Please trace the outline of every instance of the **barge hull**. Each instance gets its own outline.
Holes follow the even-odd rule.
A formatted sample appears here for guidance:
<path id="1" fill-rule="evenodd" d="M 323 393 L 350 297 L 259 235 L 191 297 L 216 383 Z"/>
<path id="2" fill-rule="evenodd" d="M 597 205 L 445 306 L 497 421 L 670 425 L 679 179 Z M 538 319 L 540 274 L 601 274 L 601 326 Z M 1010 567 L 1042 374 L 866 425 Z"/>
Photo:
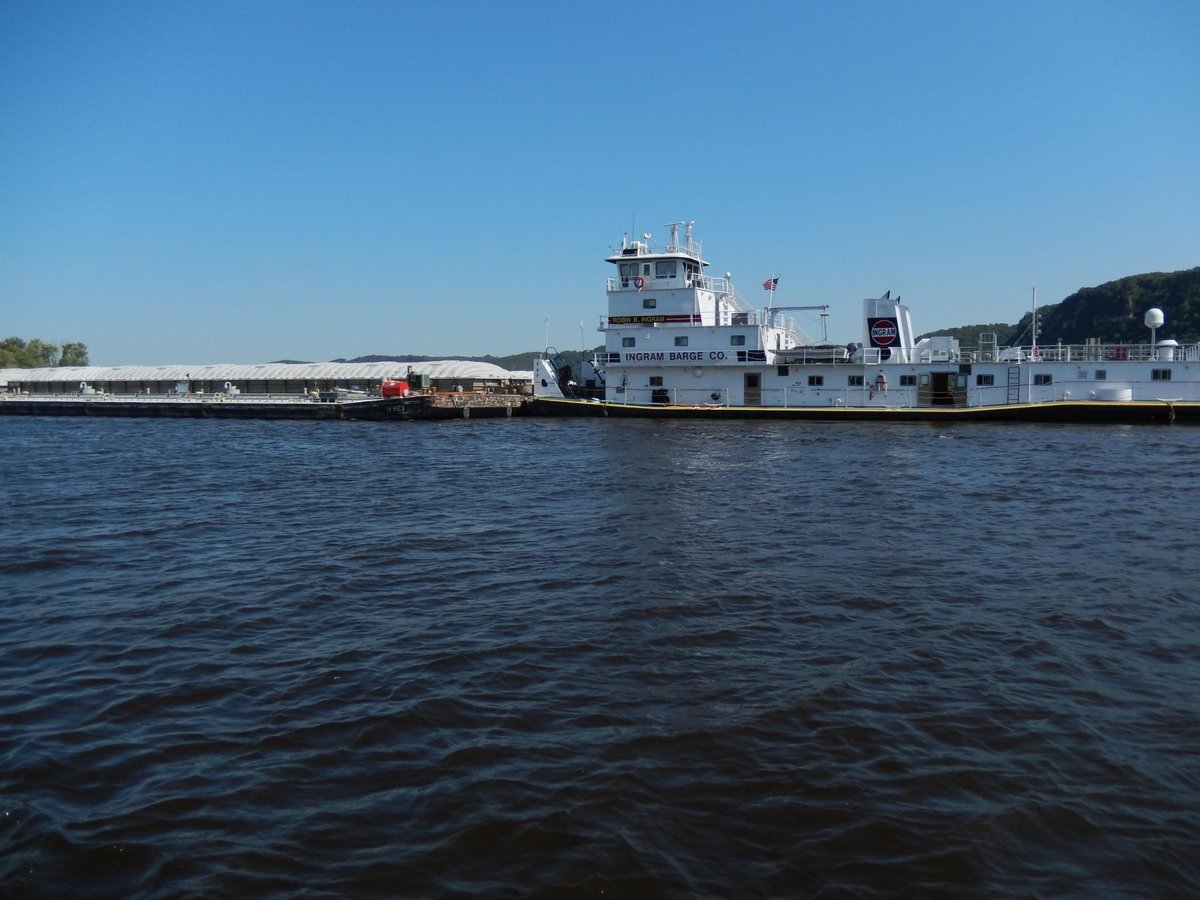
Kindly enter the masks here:
<path id="1" fill-rule="evenodd" d="M 37 397 L 6 398 L 0 401 L 0 415 L 19 415 L 220 419 L 396 421 L 510 417 L 525 414 L 528 398 L 522 395 L 474 394 L 419 394 L 403 397 L 339 400 L 329 402 L 240 399 L 220 400 L 114 397 L 61 398 Z"/>
<path id="2" fill-rule="evenodd" d="M 1141 424 L 1200 423 L 1200 403 L 1167 401 L 1068 401 L 981 407 L 915 407 L 893 408 L 847 407 L 761 407 L 644 405 L 550 398 L 533 398 L 528 413 L 537 416 L 583 416 L 672 419 L 747 420 L 799 420 L 833 422 L 1007 422 Z"/>
<path id="3" fill-rule="evenodd" d="M 309 421 L 332 420 L 405 420 L 415 418 L 416 406 L 406 398 L 361 400 L 338 402 L 291 402 L 240 400 L 226 401 L 109 399 L 103 398 L 71 399 L 11 398 L 0 401 L 0 415 L 80 416 L 99 417 L 301 420 Z"/>

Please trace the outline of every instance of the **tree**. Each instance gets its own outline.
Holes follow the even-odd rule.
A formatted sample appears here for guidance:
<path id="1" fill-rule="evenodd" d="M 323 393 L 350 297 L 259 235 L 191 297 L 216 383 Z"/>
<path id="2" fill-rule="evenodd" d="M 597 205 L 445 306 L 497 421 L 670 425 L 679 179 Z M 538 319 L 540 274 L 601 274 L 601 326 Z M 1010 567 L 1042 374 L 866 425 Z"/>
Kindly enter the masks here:
<path id="1" fill-rule="evenodd" d="M 22 362 L 25 348 L 25 341 L 16 337 L 9 337 L 0 341 L 0 367 L 7 368 L 15 368 L 24 367 Z"/>
<path id="2" fill-rule="evenodd" d="M 59 366 L 89 366 L 89 359 L 86 345 L 80 342 L 67 342 L 62 345 L 61 352 L 61 356 L 58 363 Z"/>
<path id="3" fill-rule="evenodd" d="M 55 366 L 58 361 L 59 347 L 36 338 L 29 341 L 25 346 L 24 356 L 27 361 L 25 366 L 34 368 Z"/>
<path id="4" fill-rule="evenodd" d="M 89 364 L 87 346 L 80 342 L 68 342 L 61 346 L 37 339 L 26 341 L 17 337 L 7 337 L 0 341 L 0 368 L 45 368 L 59 366 L 85 366 Z"/>

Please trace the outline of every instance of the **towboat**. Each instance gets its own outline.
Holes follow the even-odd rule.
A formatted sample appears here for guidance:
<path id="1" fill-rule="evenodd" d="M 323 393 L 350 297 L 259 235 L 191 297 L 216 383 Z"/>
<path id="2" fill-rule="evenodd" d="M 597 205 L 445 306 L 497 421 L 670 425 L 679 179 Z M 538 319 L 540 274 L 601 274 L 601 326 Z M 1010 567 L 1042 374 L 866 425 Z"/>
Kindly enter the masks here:
<path id="1" fill-rule="evenodd" d="M 1154 340 L 1165 319 L 1159 308 L 1147 311 L 1148 344 L 1061 344 L 999 347 L 995 334 L 981 334 L 977 346 L 968 348 L 949 335 L 915 339 L 909 307 L 890 293 L 862 301 L 861 341 L 843 345 L 810 342 L 793 314 L 806 310 L 828 311 L 828 305 L 774 306 L 776 278 L 767 279 L 768 305 L 755 309 L 737 293 L 730 275 L 711 275 L 690 221 L 669 224 L 669 241 L 660 248 L 625 236 L 605 261 L 616 267 L 606 284 L 608 310 L 597 328 L 604 336 L 604 350 L 587 359 L 578 374 L 551 350 L 535 361 L 531 415 L 573 415 L 905 421 L 1200 421 L 1200 344 L 1179 345 L 1175 340 Z"/>

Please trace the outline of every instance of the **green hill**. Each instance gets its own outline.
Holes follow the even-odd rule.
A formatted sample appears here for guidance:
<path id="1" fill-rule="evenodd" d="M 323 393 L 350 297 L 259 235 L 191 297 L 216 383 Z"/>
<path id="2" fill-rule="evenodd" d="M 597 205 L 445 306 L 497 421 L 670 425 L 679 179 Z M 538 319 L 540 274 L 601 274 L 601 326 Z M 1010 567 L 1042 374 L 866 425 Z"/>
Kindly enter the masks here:
<path id="1" fill-rule="evenodd" d="M 1145 312 L 1154 306 L 1164 311 L 1165 325 L 1158 330 L 1157 339 L 1173 338 L 1183 343 L 1200 343 L 1200 267 L 1169 273 L 1150 273 L 1126 277 L 1094 287 L 1083 288 L 1058 303 L 1038 308 L 1039 344 L 1065 343 L 1080 344 L 1094 337 L 1104 343 L 1146 343 L 1151 336 L 1143 323 Z M 961 326 L 936 331 L 920 336 L 953 335 L 965 346 L 975 346 L 981 332 L 995 332 L 1000 346 L 1031 343 L 1030 324 L 1032 313 L 1026 313 L 1015 325 L 995 324 Z"/>
<path id="2" fill-rule="evenodd" d="M 1007 346 L 1013 343 L 1017 333 L 1015 325 L 1001 323 L 973 325 L 961 326 L 933 331 L 918 335 L 918 339 L 930 336 L 948 335 L 957 339 L 962 347 L 975 347 L 979 342 L 979 335 L 985 333 L 996 333 L 998 346 Z"/>

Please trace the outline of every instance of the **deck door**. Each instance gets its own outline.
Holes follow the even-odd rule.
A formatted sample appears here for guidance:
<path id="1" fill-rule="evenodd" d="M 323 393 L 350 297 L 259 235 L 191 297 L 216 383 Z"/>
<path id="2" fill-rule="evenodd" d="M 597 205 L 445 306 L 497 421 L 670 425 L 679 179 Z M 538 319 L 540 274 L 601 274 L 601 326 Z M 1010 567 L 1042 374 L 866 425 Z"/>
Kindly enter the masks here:
<path id="1" fill-rule="evenodd" d="M 761 373 L 744 373 L 744 393 L 743 404 L 746 406 L 760 406 L 762 402 L 761 393 Z"/>

